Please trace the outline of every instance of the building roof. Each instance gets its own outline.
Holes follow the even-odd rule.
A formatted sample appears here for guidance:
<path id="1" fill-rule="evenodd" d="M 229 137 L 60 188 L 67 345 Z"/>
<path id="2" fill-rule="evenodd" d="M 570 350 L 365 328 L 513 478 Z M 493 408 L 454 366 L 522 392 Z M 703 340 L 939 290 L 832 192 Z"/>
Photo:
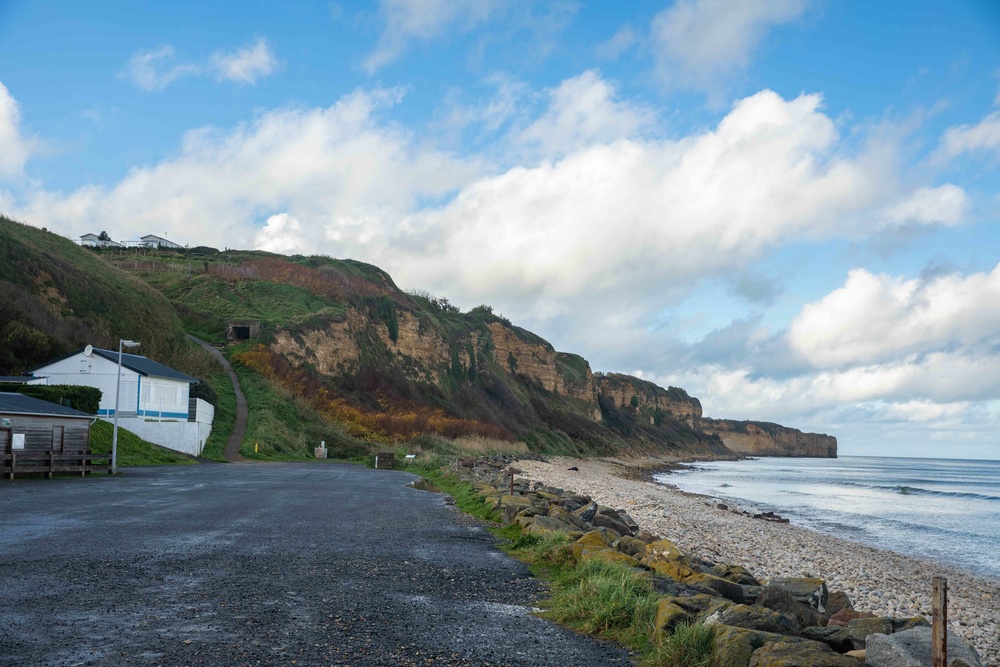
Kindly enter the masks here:
<path id="1" fill-rule="evenodd" d="M 165 378 L 195 384 L 201 383 L 198 379 L 187 375 L 140 355 L 123 353 L 121 357 L 122 367 L 134 371 L 140 375 Z M 116 364 L 118 363 L 118 351 L 92 348 L 92 354 L 99 356 Z M 33 371 L 43 369 L 53 364 L 83 353 L 82 349 L 70 354 L 57 358 L 31 369 Z"/>
<path id="2" fill-rule="evenodd" d="M 149 359 L 145 356 L 123 353 L 121 356 L 122 366 L 144 376 L 151 376 L 172 379 L 197 384 L 199 380 L 182 373 L 164 365 Z M 93 354 L 100 356 L 114 363 L 118 363 L 118 352 L 104 349 L 93 348 Z"/>
<path id="3" fill-rule="evenodd" d="M 0 376 L 0 384 L 24 384 L 33 379 L 36 379 L 31 376 Z"/>
<path id="4" fill-rule="evenodd" d="M 95 416 L 54 403 L 16 393 L 6 392 L 0 392 L 0 413 L 40 416 L 73 417 L 78 418 L 93 419 Z"/>

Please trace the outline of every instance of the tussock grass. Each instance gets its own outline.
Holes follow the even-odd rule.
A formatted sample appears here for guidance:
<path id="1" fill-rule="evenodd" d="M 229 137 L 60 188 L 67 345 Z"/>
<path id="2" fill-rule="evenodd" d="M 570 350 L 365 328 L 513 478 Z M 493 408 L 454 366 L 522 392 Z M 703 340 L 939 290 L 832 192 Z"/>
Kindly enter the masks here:
<path id="1" fill-rule="evenodd" d="M 640 667 L 655 667 L 669 665 L 673 667 L 707 667 L 712 661 L 716 633 L 712 627 L 700 624 L 681 624 L 676 627 L 673 633 L 655 644 L 650 652 L 640 663 Z"/>

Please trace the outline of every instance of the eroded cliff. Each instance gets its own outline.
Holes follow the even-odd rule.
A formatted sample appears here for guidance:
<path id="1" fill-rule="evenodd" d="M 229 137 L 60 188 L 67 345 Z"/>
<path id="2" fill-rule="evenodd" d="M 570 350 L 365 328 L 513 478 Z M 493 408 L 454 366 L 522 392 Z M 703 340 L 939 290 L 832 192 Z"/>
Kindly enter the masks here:
<path id="1" fill-rule="evenodd" d="M 799 430 L 767 422 L 741 421 L 705 418 L 701 422 L 702 428 L 706 433 L 718 435 L 729 449 L 741 454 L 758 456 L 837 458 L 837 441 L 835 437 L 826 434 L 806 433 Z"/>

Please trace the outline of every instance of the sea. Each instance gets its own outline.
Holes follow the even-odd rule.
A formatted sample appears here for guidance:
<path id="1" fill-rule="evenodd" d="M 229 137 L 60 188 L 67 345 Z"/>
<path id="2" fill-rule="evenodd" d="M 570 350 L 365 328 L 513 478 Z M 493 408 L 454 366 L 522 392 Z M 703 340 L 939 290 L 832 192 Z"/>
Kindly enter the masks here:
<path id="1" fill-rule="evenodd" d="M 845 456 L 836 459 L 770 458 L 693 464 L 690 469 L 657 475 L 657 480 L 693 493 L 702 494 L 747 510 L 775 512 L 795 524 L 864 544 L 953 566 L 979 576 L 1000 581 L 1000 461 L 867 457 Z"/>

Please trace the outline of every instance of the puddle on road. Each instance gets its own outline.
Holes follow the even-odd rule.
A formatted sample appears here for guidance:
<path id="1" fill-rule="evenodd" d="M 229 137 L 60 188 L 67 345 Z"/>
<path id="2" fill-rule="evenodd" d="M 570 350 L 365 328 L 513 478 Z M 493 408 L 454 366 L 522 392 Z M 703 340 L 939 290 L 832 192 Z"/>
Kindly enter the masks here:
<path id="1" fill-rule="evenodd" d="M 420 479 L 413 482 L 408 485 L 409 487 L 417 489 L 434 493 L 442 493 L 441 489 L 431 484 L 425 479 Z"/>

